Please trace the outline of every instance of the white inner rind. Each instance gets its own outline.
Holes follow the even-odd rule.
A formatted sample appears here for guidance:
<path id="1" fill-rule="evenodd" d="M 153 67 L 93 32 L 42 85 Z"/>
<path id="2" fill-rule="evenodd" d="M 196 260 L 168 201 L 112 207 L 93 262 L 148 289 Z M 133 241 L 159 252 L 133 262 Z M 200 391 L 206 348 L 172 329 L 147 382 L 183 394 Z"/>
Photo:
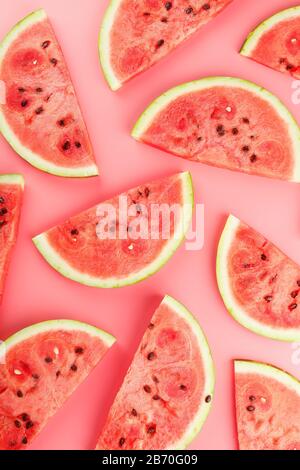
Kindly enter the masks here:
<path id="1" fill-rule="evenodd" d="M 19 174 L 7 174 L 3 175 L 0 175 L 0 184 L 17 185 L 22 187 L 23 190 L 24 188 L 25 182 L 23 176 Z"/>
<path id="2" fill-rule="evenodd" d="M 275 96 L 267 90 L 249 81 L 237 78 L 229 77 L 209 77 L 199 80 L 183 84 L 169 90 L 153 101 L 140 117 L 134 127 L 132 133 L 132 137 L 141 142 L 142 138 L 160 112 L 165 108 L 173 101 L 186 94 L 195 92 L 214 87 L 235 87 L 245 90 L 258 96 L 272 106 L 281 119 L 285 122 L 290 136 L 293 149 L 294 167 L 290 181 L 300 182 L 300 129 L 294 117 L 282 102 Z"/>
<path id="3" fill-rule="evenodd" d="M 282 21 L 294 18 L 300 16 L 300 6 L 288 8 L 272 16 L 264 21 L 254 30 L 249 34 L 240 52 L 242 56 L 250 57 L 257 46 L 258 43 L 264 34 L 273 27 Z"/>
<path id="4" fill-rule="evenodd" d="M 215 381 L 215 376 L 213 360 L 211 354 L 207 340 L 196 318 L 181 304 L 170 296 L 166 296 L 162 302 L 167 305 L 180 317 L 184 319 L 195 335 L 198 343 L 203 364 L 205 381 L 202 395 L 200 398 L 201 402 L 198 411 L 192 421 L 184 432 L 180 440 L 174 443 L 168 450 L 181 450 L 187 448 L 192 441 L 200 431 L 206 420 L 211 408 L 213 400 Z M 206 404 L 205 399 L 208 396 L 211 396 L 211 402 Z"/>
<path id="5" fill-rule="evenodd" d="M 79 271 L 71 266 L 49 243 L 47 233 L 42 234 L 34 238 L 33 241 L 39 251 L 52 267 L 66 277 L 82 284 L 94 287 L 108 288 L 121 287 L 136 283 L 148 277 L 158 271 L 169 259 L 181 244 L 189 227 L 192 218 L 194 197 L 191 177 L 190 173 L 186 172 L 179 175 L 182 181 L 183 201 L 183 208 L 181 214 L 181 219 L 178 223 L 177 227 L 173 236 L 164 246 L 158 257 L 147 266 L 142 269 L 123 278 L 119 278 L 115 277 L 107 278 L 96 277 Z"/>
<path id="6" fill-rule="evenodd" d="M 114 72 L 111 62 L 111 51 L 110 34 L 114 24 L 115 18 L 118 12 L 118 10 L 123 0 L 111 0 L 107 8 L 100 28 L 99 39 L 99 56 L 101 65 L 106 79 L 109 85 L 113 91 L 117 90 L 122 86 L 122 82 L 118 79 Z"/>
<path id="7" fill-rule="evenodd" d="M 28 148 L 24 146 L 11 128 L 6 120 L 5 116 L 0 105 L 0 131 L 15 151 L 30 164 L 43 171 L 57 176 L 68 177 L 84 177 L 95 176 L 99 174 L 98 169 L 96 164 L 92 164 L 88 166 L 73 168 L 63 167 L 47 161 L 37 154 L 33 152 Z M 4 57 L 12 43 L 29 27 L 46 19 L 47 15 L 43 9 L 34 12 L 26 17 L 14 26 L 14 28 L 9 32 L 0 45 L 0 69 Z"/>
<path id="8" fill-rule="evenodd" d="M 91 325 L 81 322 L 73 320 L 50 320 L 30 326 L 16 333 L 10 337 L 0 345 L 0 359 L 2 360 L 10 349 L 22 342 L 32 337 L 41 333 L 53 331 L 79 331 L 87 333 L 92 337 L 97 337 L 109 348 L 113 345 L 116 340 L 113 336 L 106 332 Z"/>
<path id="9" fill-rule="evenodd" d="M 235 374 L 258 374 L 268 378 L 274 379 L 285 386 L 291 390 L 295 391 L 300 396 L 300 382 L 294 377 L 290 374 L 282 370 L 268 364 L 249 361 L 235 361 L 234 364 Z"/>
<path id="10" fill-rule="evenodd" d="M 273 339 L 290 342 L 296 341 L 300 341 L 300 329 L 292 328 L 286 328 L 272 327 L 256 320 L 250 316 L 237 300 L 231 286 L 231 282 L 228 270 L 229 260 L 229 255 L 232 244 L 235 239 L 237 230 L 241 221 L 232 215 L 230 215 L 227 221 L 219 243 L 217 257 L 217 268 L 216 270 L 218 286 L 225 305 L 227 309 L 234 319 L 248 329 L 256 333 Z"/>

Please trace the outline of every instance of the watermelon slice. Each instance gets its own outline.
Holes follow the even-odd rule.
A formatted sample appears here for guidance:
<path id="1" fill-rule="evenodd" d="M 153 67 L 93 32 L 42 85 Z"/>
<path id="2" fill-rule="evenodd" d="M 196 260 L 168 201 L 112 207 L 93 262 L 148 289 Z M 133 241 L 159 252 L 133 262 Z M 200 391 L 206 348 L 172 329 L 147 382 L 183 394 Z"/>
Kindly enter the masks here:
<path id="1" fill-rule="evenodd" d="M 214 386 L 214 368 L 208 344 L 197 321 L 186 308 L 167 295 L 154 315 L 114 402 L 97 444 L 97 450 L 148 450 L 185 449 L 201 429 L 211 408 Z"/>
<path id="2" fill-rule="evenodd" d="M 13 248 L 16 242 L 20 216 L 24 184 L 23 176 L 14 174 L 8 175 L 0 175 L 0 304 L 3 296 L 5 281 L 8 271 Z"/>
<path id="3" fill-rule="evenodd" d="M 47 232 L 34 238 L 35 245 L 51 266 L 65 276 L 80 283 L 91 286 L 107 288 L 124 286 L 138 282 L 158 271 L 169 259 L 182 242 L 190 224 L 193 208 L 193 188 L 190 174 L 187 172 L 174 175 L 152 183 L 142 185 L 71 218 L 63 224 L 51 229 Z M 170 217 L 151 217 L 156 207 L 162 208 L 162 214 L 167 214 L 170 208 Z M 170 223 L 169 231 L 165 232 L 165 220 Z M 177 215 L 172 216 L 172 208 L 177 208 Z M 107 211 L 111 212 L 109 217 L 103 216 Z M 104 226 L 100 233 L 99 228 L 103 221 Z"/>
<path id="4" fill-rule="evenodd" d="M 101 359 L 114 342 L 114 338 L 105 332 L 87 324 L 68 320 L 56 320 L 41 323 L 27 328 L 17 333 L 1 344 L 0 349 L 1 356 L 0 367 L 0 450 L 14 450 L 25 449 L 46 425 L 50 417 L 56 413 L 75 390 L 84 380 Z"/>
<path id="5" fill-rule="evenodd" d="M 149 68 L 169 53 L 223 10 L 233 0 L 217 0 L 188 2 L 184 0 L 167 1 L 161 0 L 111 0 L 102 23 L 99 39 L 99 51 L 102 68 L 108 83 L 113 90 L 117 90 L 126 82 L 138 74 Z"/>
<path id="6" fill-rule="evenodd" d="M 98 171 L 95 161 L 89 137 L 78 103 L 67 66 L 51 25 L 44 10 L 38 10 L 19 22 L 8 34 L 0 45 L 0 80 L 5 84 L 6 92 L 6 104 L 0 105 L 0 131 L 17 153 L 34 166 L 42 170 L 59 176 L 72 177 L 84 177 L 97 175 Z"/>
<path id="7" fill-rule="evenodd" d="M 132 135 L 135 139 L 189 160 L 237 171 L 286 180 L 300 182 L 300 130 L 294 119 L 282 103 L 271 93 L 254 84 L 241 79 L 225 77 L 212 77 L 181 85 L 170 90 L 154 101 L 142 115 L 134 127 Z"/>
<path id="8" fill-rule="evenodd" d="M 233 216 L 229 216 L 219 244 L 217 260 L 217 278 L 220 291 L 227 309 L 237 321 L 247 328 L 261 335 L 284 341 L 300 341 L 300 305 L 298 299 L 300 295 L 300 267 L 263 236 Z"/>
<path id="9" fill-rule="evenodd" d="M 296 78 L 300 78 L 300 6 L 284 10 L 267 19 L 257 27 L 254 31 L 250 33 L 241 50 L 241 54 L 271 68 L 284 73 L 289 74 Z"/>
<path id="10" fill-rule="evenodd" d="M 240 450 L 300 450 L 300 382 L 289 374 L 273 366 L 261 363 L 246 361 L 235 361 L 236 412 L 237 416 L 238 437 Z"/>

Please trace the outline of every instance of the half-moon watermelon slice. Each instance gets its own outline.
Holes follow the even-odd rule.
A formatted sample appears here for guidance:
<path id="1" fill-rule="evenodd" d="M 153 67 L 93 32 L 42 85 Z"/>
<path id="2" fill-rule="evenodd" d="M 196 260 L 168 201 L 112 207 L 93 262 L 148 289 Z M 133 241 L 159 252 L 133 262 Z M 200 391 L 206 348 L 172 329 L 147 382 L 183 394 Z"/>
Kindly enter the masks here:
<path id="1" fill-rule="evenodd" d="M 263 236 L 250 227 L 233 216 L 229 216 L 219 244 L 217 259 L 217 277 L 219 289 L 227 309 L 236 320 L 247 328 L 261 335 L 284 341 L 300 341 L 300 267 Z"/>
<path id="2" fill-rule="evenodd" d="M 0 44 L 0 80 L 4 84 L 6 92 L 6 104 L 0 104 L 0 131 L 18 154 L 34 166 L 42 170 L 59 176 L 72 177 L 84 177 L 97 175 L 98 171 L 87 129 L 80 110 L 71 79 L 63 54 L 54 32 L 44 10 L 38 10 L 20 21 L 8 34 Z"/>
<path id="3" fill-rule="evenodd" d="M 39 251 L 52 267 L 65 276 L 80 283 L 95 287 L 111 288 L 124 286 L 138 282 L 155 273 L 167 262 L 182 242 L 189 227 L 193 210 L 193 192 L 191 176 L 189 172 L 181 173 L 147 184 L 142 185 L 102 203 L 80 214 L 70 218 L 65 223 L 51 229 L 45 233 L 34 238 L 34 242 Z"/>
<path id="4" fill-rule="evenodd" d="M 0 450 L 14 450 L 25 449 L 40 432 L 48 422 L 49 418 L 57 412 L 103 357 L 115 340 L 112 336 L 101 330 L 92 326 L 79 322 L 67 320 L 57 320 L 40 323 L 27 328 L 17 333 L 0 345 Z"/>
<path id="5" fill-rule="evenodd" d="M 300 383 L 296 378 L 285 372 L 268 364 L 246 361 L 235 361 L 235 378 L 236 412 L 239 446 L 240 450 L 300 450 Z"/>
<path id="6" fill-rule="evenodd" d="M 214 389 L 214 368 L 208 344 L 198 322 L 186 308 L 167 295 L 156 311 L 146 332 L 109 413 L 108 417 L 97 444 L 97 450 L 149 450 L 182 449 L 186 448 L 202 428 L 211 407 Z"/>
<path id="7" fill-rule="evenodd" d="M 281 11 L 266 20 L 258 26 L 255 30 L 250 33 L 241 50 L 241 54 L 271 68 L 281 72 L 289 74 L 296 78 L 300 78 L 300 6 Z"/>
<path id="8" fill-rule="evenodd" d="M 17 239 L 18 228 L 19 224 L 24 186 L 24 180 L 22 175 L 12 174 L 7 175 L 0 175 L 0 305 L 3 295 L 5 281 L 8 271 L 13 249 Z"/>
<path id="9" fill-rule="evenodd" d="M 102 22 L 99 39 L 99 51 L 102 68 L 108 83 L 113 90 L 117 90 L 126 82 L 138 74 L 146 70 L 168 54 L 222 11 L 233 0 L 217 0 L 189 2 L 185 0 L 175 0 L 171 1 L 157 0 L 111 0 Z"/>
<path id="10" fill-rule="evenodd" d="M 222 77 L 212 77 L 181 85 L 166 92 L 152 103 L 139 119 L 131 135 L 137 140 L 186 159 L 236 171 L 286 180 L 300 182 L 300 130 L 293 117 L 280 100 L 266 90 L 250 82 L 238 78 Z"/>

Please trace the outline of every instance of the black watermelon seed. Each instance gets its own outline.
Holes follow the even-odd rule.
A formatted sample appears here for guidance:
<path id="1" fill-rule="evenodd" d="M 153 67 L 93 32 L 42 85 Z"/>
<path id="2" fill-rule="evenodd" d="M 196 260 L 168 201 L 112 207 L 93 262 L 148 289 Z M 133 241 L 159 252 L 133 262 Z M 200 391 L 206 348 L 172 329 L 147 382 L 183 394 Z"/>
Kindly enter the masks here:
<path id="1" fill-rule="evenodd" d="M 66 151 L 70 149 L 71 145 L 70 141 L 66 141 L 63 145 L 62 147 L 64 151 Z"/>
<path id="2" fill-rule="evenodd" d="M 185 9 L 185 13 L 187 14 L 191 14 L 193 12 L 193 8 L 191 7 L 189 7 Z"/>
<path id="3" fill-rule="evenodd" d="M 148 327 L 149 329 L 153 329 L 155 325 L 152 323 L 150 323 Z"/>
<path id="4" fill-rule="evenodd" d="M 257 157 L 254 153 L 252 156 L 251 154 L 250 160 L 253 164 L 256 160 L 257 162 Z"/>
<path id="5" fill-rule="evenodd" d="M 150 16 L 150 13 L 148 12 L 144 12 L 143 15 L 147 17 L 148 16 Z"/>
<path id="6" fill-rule="evenodd" d="M 33 427 L 34 425 L 35 424 L 31 421 L 28 421 L 26 424 L 26 429 L 29 429 Z"/>
<path id="7" fill-rule="evenodd" d="M 50 61 L 54 66 L 56 66 L 58 62 L 56 58 L 51 58 Z"/>
<path id="8" fill-rule="evenodd" d="M 145 188 L 145 192 L 144 190 L 145 194 L 145 197 L 148 198 L 150 193 L 150 192 L 149 188 Z"/>
<path id="9" fill-rule="evenodd" d="M 79 235 L 79 231 L 77 229 L 73 229 L 72 231 L 71 229 L 71 234 L 72 236 L 76 236 Z"/>
<path id="10" fill-rule="evenodd" d="M 6 212 L 8 212 L 6 208 L 2 208 L 0 211 L 0 215 L 2 216 L 6 214 L 8 213 Z"/>
<path id="11" fill-rule="evenodd" d="M 70 369 L 75 372 L 78 370 L 78 366 L 77 368 L 76 364 L 73 364 Z"/>
<path id="12" fill-rule="evenodd" d="M 21 426 L 21 422 L 19 420 L 15 420 L 14 423 L 16 427 L 16 428 L 20 428 Z"/>
<path id="13" fill-rule="evenodd" d="M 7 224 L 8 223 L 4 220 L 2 221 L 0 221 L 0 228 L 1 228 Z"/>
<path id="14" fill-rule="evenodd" d="M 249 146 L 245 145 L 247 146 L 243 146 L 242 149 L 242 151 L 246 153 L 249 152 L 250 149 Z"/>
<path id="15" fill-rule="evenodd" d="M 137 412 L 136 409 L 133 408 L 131 411 L 131 415 L 136 417 L 137 416 Z"/>
<path id="16" fill-rule="evenodd" d="M 299 281 L 298 279 L 297 284 L 300 288 L 300 280 Z"/>
<path id="17" fill-rule="evenodd" d="M 84 351 L 85 350 L 81 347 L 76 347 L 75 349 L 75 353 L 79 355 L 82 355 Z"/>
<path id="18" fill-rule="evenodd" d="M 249 401 L 253 402 L 254 401 L 256 400 L 256 397 L 252 395 L 249 397 Z"/>
<path id="19" fill-rule="evenodd" d="M 247 124 L 251 123 L 250 122 L 248 118 L 243 118 L 243 123 Z"/>
<path id="20" fill-rule="evenodd" d="M 23 422 L 27 422 L 29 419 L 29 415 L 27 413 L 23 413 L 21 416 L 21 418 Z"/>
<path id="21" fill-rule="evenodd" d="M 261 260 L 266 261 L 267 260 L 267 256 L 264 254 L 261 255 Z"/>
<path id="22" fill-rule="evenodd" d="M 154 383 L 159 383 L 159 381 L 157 377 L 155 376 L 153 376 L 152 379 Z"/>
<path id="23" fill-rule="evenodd" d="M 289 306 L 289 310 L 292 311 L 296 309 L 297 309 L 298 306 L 297 303 L 294 303 Z"/>
<path id="24" fill-rule="evenodd" d="M 205 3 L 207 4 L 204 4 L 202 8 L 204 9 L 202 10 L 209 10 L 211 8 L 209 3 Z"/>
<path id="25" fill-rule="evenodd" d="M 281 64 L 285 63 L 285 59 L 284 58 L 280 58 L 279 61 L 280 65 Z"/>
<path id="26" fill-rule="evenodd" d="M 187 388 L 185 385 L 181 384 L 180 387 L 180 389 L 184 391 L 188 389 Z"/>
<path id="27" fill-rule="evenodd" d="M 28 104 L 28 100 L 23 100 L 21 103 L 21 105 L 22 107 L 26 107 Z"/>
<path id="28" fill-rule="evenodd" d="M 21 87 L 19 87 L 18 90 L 20 93 L 24 93 L 26 91 L 25 88 Z"/>
<path id="29" fill-rule="evenodd" d="M 35 113 L 38 115 L 43 113 L 44 109 L 41 105 L 40 107 L 35 110 Z"/>
<path id="30" fill-rule="evenodd" d="M 238 135 L 239 133 L 239 132 L 238 128 L 233 128 L 232 131 L 233 136 L 234 135 Z"/>
<path id="31" fill-rule="evenodd" d="M 56 377 L 59 377 L 61 374 L 62 373 L 58 370 L 56 373 Z"/>
<path id="32" fill-rule="evenodd" d="M 291 297 L 295 299 L 298 295 L 299 293 L 299 291 L 294 291 L 292 292 L 291 293 Z"/>
<path id="33" fill-rule="evenodd" d="M 123 437 L 121 438 L 120 438 L 119 442 L 119 446 L 122 447 L 125 443 L 125 438 Z"/>
<path id="34" fill-rule="evenodd" d="M 44 50 L 45 49 L 48 48 L 51 43 L 49 40 L 47 40 L 43 42 L 41 46 Z"/>
<path id="35" fill-rule="evenodd" d="M 273 300 L 273 296 L 269 295 L 268 295 L 264 297 L 264 300 L 268 303 L 269 303 Z"/>
<path id="36" fill-rule="evenodd" d="M 158 48 L 162 47 L 164 45 L 165 41 L 162 39 L 161 39 L 157 42 L 156 47 Z"/>
<path id="37" fill-rule="evenodd" d="M 288 64 L 286 67 L 286 71 L 287 69 L 288 71 L 293 69 L 294 66 L 292 64 Z"/>
<path id="38" fill-rule="evenodd" d="M 64 127 L 65 125 L 65 121 L 66 120 L 62 119 L 58 121 L 58 125 L 61 127 Z"/>
<path id="39" fill-rule="evenodd" d="M 53 362 L 53 359 L 51 357 L 47 357 L 44 359 L 47 364 L 49 364 Z"/>
<path id="40" fill-rule="evenodd" d="M 150 352 L 147 357 L 148 360 L 151 361 L 155 359 L 156 357 L 156 356 L 155 352 Z"/>
<path id="41" fill-rule="evenodd" d="M 148 434 L 152 434 L 152 435 L 156 433 L 156 425 L 151 424 L 151 426 L 150 424 L 147 428 L 147 432 Z"/>
<path id="42" fill-rule="evenodd" d="M 205 402 L 207 403 L 210 403 L 212 399 L 211 395 L 209 395 L 205 398 Z"/>
<path id="43" fill-rule="evenodd" d="M 37 87 L 36 90 L 37 93 L 42 93 L 43 91 L 44 90 L 40 87 Z"/>
<path id="44" fill-rule="evenodd" d="M 32 378 L 36 380 L 40 379 L 39 378 L 39 375 L 37 374 L 32 374 Z"/>
<path id="45" fill-rule="evenodd" d="M 23 396 L 23 394 L 21 390 L 18 390 L 16 394 L 19 398 L 22 398 Z"/>
<path id="46" fill-rule="evenodd" d="M 161 22 L 166 23 L 168 22 L 168 19 L 165 17 L 164 16 L 161 20 Z"/>
<path id="47" fill-rule="evenodd" d="M 22 440 L 22 444 L 26 445 L 28 442 L 28 440 L 25 436 Z"/>
<path id="48" fill-rule="evenodd" d="M 146 385 L 143 387 L 145 392 L 147 393 L 151 393 L 151 387 L 148 385 Z"/>
<path id="49" fill-rule="evenodd" d="M 156 401 L 160 400 L 160 396 L 156 394 L 157 395 L 155 395 L 152 397 L 154 401 Z"/>
<path id="50" fill-rule="evenodd" d="M 225 134 L 225 129 L 223 125 L 218 125 L 216 129 L 217 132 L 219 136 L 224 136 Z"/>
<path id="51" fill-rule="evenodd" d="M 0 200 L 0 204 L 2 204 L 6 201 L 5 200 L 1 195 Z"/>
<path id="52" fill-rule="evenodd" d="M 165 7 L 168 12 L 172 7 L 172 2 L 169 1 L 165 3 Z"/>
<path id="53" fill-rule="evenodd" d="M 81 143 L 78 141 L 76 141 L 75 144 L 76 148 L 81 148 Z"/>
<path id="54" fill-rule="evenodd" d="M 252 406 L 248 406 L 247 409 L 247 411 L 252 412 L 256 411 L 255 410 L 255 407 L 251 405 Z"/>

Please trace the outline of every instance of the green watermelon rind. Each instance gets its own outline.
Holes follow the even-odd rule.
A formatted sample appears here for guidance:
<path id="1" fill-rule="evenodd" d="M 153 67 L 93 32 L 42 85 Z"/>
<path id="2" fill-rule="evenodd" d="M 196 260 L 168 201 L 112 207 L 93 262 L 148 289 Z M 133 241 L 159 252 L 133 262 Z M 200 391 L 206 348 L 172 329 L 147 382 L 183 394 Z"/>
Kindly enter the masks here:
<path id="1" fill-rule="evenodd" d="M 277 97 L 267 90 L 260 86 L 252 82 L 240 78 L 232 77 L 217 77 L 208 77 L 198 80 L 182 84 L 171 89 L 165 92 L 151 103 L 142 114 L 137 121 L 131 133 L 132 137 L 138 141 L 142 142 L 143 135 L 160 112 L 174 100 L 183 95 L 218 86 L 227 87 L 225 86 L 241 88 L 255 94 L 270 104 L 287 125 L 293 146 L 294 164 L 294 169 L 293 174 L 289 180 L 293 182 L 300 182 L 300 129 L 294 117 L 282 102 Z"/>
<path id="2" fill-rule="evenodd" d="M 47 173 L 63 177 L 76 177 L 81 178 L 86 177 L 97 176 L 99 172 L 96 164 L 85 167 L 71 168 L 64 167 L 48 162 L 22 144 L 7 122 L 0 106 L 0 131 L 14 150 L 24 159 L 33 166 Z M 29 27 L 47 18 L 46 12 L 42 9 L 40 9 L 30 14 L 16 24 L 0 43 L 0 67 L 7 51 L 14 40 L 24 31 Z"/>
<path id="3" fill-rule="evenodd" d="M 25 181 L 24 182 L 24 177 L 20 174 L 1 174 L 0 177 L 0 186 L 1 184 L 8 185 L 14 185 L 21 186 L 22 189 L 24 189 Z"/>
<path id="4" fill-rule="evenodd" d="M 167 242 L 159 256 L 145 268 L 138 272 L 123 278 L 113 278 L 105 279 L 99 278 L 82 273 L 70 266 L 48 242 L 46 233 L 39 235 L 32 240 L 38 250 L 50 265 L 57 271 L 65 277 L 84 285 L 101 288 L 118 288 L 134 284 L 140 282 L 159 271 L 162 266 L 169 260 L 182 243 L 189 228 L 193 213 L 194 199 L 193 185 L 191 176 L 189 172 L 185 172 L 180 175 L 182 181 L 183 195 L 183 205 L 185 206 L 183 223 L 178 223 L 178 231 L 171 240 Z"/>
<path id="5" fill-rule="evenodd" d="M 226 308 L 233 318 L 239 323 L 246 328 L 257 334 L 276 340 L 289 342 L 300 341 L 300 329 L 292 328 L 283 328 L 273 327 L 264 324 L 250 317 L 237 301 L 231 287 L 230 278 L 227 267 L 228 267 L 227 258 L 232 242 L 235 238 L 236 232 L 240 224 L 240 220 L 231 214 L 228 218 L 219 243 L 217 255 L 217 265 L 216 269 L 217 281 L 220 293 Z"/>
<path id="6" fill-rule="evenodd" d="M 119 8 L 123 0 L 111 0 L 105 12 L 100 29 L 98 45 L 99 51 L 99 57 L 101 66 L 105 77 L 108 84 L 113 91 L 116 91 L 121 88 L 122 84 L 115 74 L 111 65 L 110 58 L 110 32 L 114 23 L 115 18 Z"/>
<path id="7" fill-rule="evenodd" d="M 248 36 L 243 45 L 240 51 L 240 54 L 246 57 L 251 57 L 252 53 L 255 49 L 262 36 L 269 30 L 276 25 L 282 21 L 290 19 L 294 17 L 300 16 L 300 6 L 297 6 L 283 10 L 268 18 L 257 26 Z"/>
<path id="8" fill-rule="evenodd" d="M 162 303 L 167 304 L 177 315 L 184 319 L 191 328 L 197 339 L 203 362 L 206 382 L 204 388 L 202 399 L 202 402 L 197 413 L 187 429 L 181 439 L 172 445 L 169 450 L 179 450 L 186 449 L 201 430 L 207 418 L 212 406 L 215 384 L 215 372 L 214 365 L 210 349 L 206 338 L 198 321 L 190 311 L 186 307 L 170 296 L 166 295 Z M 206 403 L 204 398 L 208 396 L 212 396 L 212 399 L 210 403 Z"/>
<path id="9" fill-rule="evenodd" d="M 97 337 L 109 348 L 115 343 L 116 339 L 111 335 L 105 331 L 93 326 L 79 321 L 73 320 L 60 319 L 58 320 L 52 320 L 41 322 L 25 328 L 14 334 L 0 344 L 0 359 L 4 359 L 6 354 L 10 349 L 28 339 L 41 333 L 53 331 L 79 331 L 87 333 L 92 337 Z"/>

